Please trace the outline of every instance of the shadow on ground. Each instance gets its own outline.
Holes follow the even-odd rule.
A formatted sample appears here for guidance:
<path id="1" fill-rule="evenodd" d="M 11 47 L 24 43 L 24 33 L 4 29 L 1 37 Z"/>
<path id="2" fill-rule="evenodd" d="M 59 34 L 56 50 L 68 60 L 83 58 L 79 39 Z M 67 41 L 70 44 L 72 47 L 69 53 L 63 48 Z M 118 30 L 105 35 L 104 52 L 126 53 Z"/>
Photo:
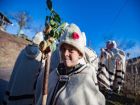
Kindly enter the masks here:
<path id="1" fill-rule="evenodd" d="M 2 102 L 4 95 L 6 89 L 8 84 L 8 81 L 1 79 L 0 80 L 0 105 L 2 104 Z"/>

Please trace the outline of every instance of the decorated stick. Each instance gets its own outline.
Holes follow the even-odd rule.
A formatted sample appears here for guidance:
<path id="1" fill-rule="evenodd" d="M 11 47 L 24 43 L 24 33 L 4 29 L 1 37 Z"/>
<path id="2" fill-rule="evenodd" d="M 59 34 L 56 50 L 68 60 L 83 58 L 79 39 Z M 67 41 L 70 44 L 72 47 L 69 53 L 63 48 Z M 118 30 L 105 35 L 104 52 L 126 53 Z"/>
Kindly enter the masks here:
<path id="1" fill-rule="evenodd" d="M 44 77 L 43 82 L 42 100 L 42 105 L 46 105 L 47 96 L 48 92 L 48 81 L 50 66 L 52 52 L 56 50 L 56 45 L 55 43 L 60 37 L 64 31 L 64 26 L 65 28 L 66 23 L 62 23 L 60 18 L 58 14 L 56 13 L 52 7 L 52 1 L 50 0 L 46 0 L 46 5 L 47 3 L 48 8 L 50 11 L 50 16 L 46 16 L 45 27 L 44 34 L 45 32 L 45 41 L 42 41 L 40 44 L 40 49 L 42 52 L 44 56 L 43 58 L 46 58 L 45 65 Z"/>

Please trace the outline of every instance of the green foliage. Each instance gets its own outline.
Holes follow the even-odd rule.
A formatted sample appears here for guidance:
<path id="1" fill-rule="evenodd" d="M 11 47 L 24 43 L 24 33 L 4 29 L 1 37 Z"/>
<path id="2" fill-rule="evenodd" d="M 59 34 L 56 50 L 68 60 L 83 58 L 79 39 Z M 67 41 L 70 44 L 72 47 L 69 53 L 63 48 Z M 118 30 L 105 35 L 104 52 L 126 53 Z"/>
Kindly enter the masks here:
<path id="1" fill-rule="evenodd" d="M 51 0 L 47 0 L 46 3 L 48 7 L 48 8 L 51 12 L 52 8 L 52 1 Z"/>
<path id="2" fill-rule="evenodd" d="M 61 22 L 61 19 L 59 15 L 53 8 L 52 1 L 51 0 L 47 0 L 46 4 L 47 2 L 47 6 L 50 11 L 50 15 L 48 16 L 46 16 L 45 25 L 47 28 L 47 25 L 50 25 L 52 29 L 49 34 L 49 36 L 50 36 L 56 39 L 57 40 L 61 35 L 63 31 L 63 29 L 65 25 L 65 23 Z"/>

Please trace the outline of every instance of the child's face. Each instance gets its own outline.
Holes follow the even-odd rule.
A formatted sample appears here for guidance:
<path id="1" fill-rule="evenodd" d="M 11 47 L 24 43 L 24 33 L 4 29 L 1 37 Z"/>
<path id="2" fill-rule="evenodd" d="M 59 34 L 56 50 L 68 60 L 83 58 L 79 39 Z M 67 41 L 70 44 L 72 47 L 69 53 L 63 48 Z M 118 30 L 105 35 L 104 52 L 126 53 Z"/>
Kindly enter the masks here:
<path id="1" fill-rule="evenodd" d="M 63 44 L 60 49 L 61 54 L 61 58 L 66 67 L 70 68 L 73 67 L 78 64 L 79 59 L 82 57 L 78 50 L 74 47 L 70 45 L 66 44 Z"/>

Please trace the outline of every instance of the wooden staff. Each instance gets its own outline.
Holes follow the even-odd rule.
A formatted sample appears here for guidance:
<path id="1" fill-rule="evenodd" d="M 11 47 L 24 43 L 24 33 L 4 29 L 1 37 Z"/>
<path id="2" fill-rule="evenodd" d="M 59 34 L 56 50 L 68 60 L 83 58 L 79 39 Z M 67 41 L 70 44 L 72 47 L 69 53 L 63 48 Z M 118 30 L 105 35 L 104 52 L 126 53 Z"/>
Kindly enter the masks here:
<path id="1" fill-rule="evenodd" d="M 47 57 L 45 61 L 45 68 L 44 73 L 43 86 L 43 90 L 42 93 L 43 91 L 42 96 L 42 105 L 46 105 L 47 98 L 48 92 L 48 80 L 50 68 L 50 65 L 52 52 L 50 51 L 51 52 L 47 53 L 46 57 Z"/>
<path id="2" fill-rule="evenodd" d="M 46 58 L 45 62 L 45 66 L 44 75 L 43 82 L 42 97 L 42 105 L 46 105 L 46 103 L 48 92 L 48 82 L 50 67 L 50 65 L 52 52 L 50 47 L 53 42 L 53 40 L 52 42 L 53 38 L 50 38 L 46 41 L 42 41 L 40 44 L 40 49 L 44 56 L 44 60 Z"/>

